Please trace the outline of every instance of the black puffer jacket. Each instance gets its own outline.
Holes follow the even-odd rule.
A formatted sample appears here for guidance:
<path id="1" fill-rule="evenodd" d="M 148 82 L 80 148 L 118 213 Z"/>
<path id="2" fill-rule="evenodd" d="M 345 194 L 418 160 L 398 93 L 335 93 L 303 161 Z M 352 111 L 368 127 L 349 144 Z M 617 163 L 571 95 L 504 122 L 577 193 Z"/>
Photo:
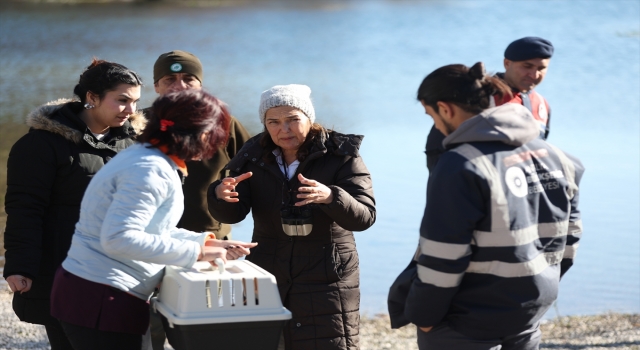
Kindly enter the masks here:
<path id="1" fill-rule="evenodd" d="M 232 176 L 251 171 L 253 176 L 236 187 L 240 201 L 236 203 L 228 203 L 216 199 L 214 190 L 219 181 L 212 184 L 209 189 L 209 209 L 215 218 L 226 223 L 239 223 L 251 210 L 254 221 L 253 241 L 260 243 L 247 258 L 276 276 L 283 304 L 294 314 L 284 331 L 287 349 L 359 349 L 359 261 L 352 231 L 364 231 L 374 224 L 376 214 L 371 177 L 358 151 L 363 136 L 347 135 L 331 132 L 311 147 L 309 154 L 301 163 L 291 180 L 287 181 L 276 163 L 262 160 L 263 149 L 260 145 L 261 133 L 248 141 L 238 154 L 227 166 Z M 293 192 L 300 186 L 297 173 L 326 185 L 332 190 L 334 198 L 333 203 L 311 206 L 313 217 L 313 229 L 308 236 L 289 237 L 283 232 L 280 208 L 297 201 Z"/>
<path id="2" fill-rule="evenodd" d="M 80 204 L 85 190 L 94 174 L 118 152 L 133 144 L 132 136 L 144 127 L 144 119 L 140 114 L 135 115 L 121 127 L 111 128 L 105 142 L 97 140 L 78 116 L 82 108 L 81 103 L 61 99 L 39 107 L 26 118 L 30 131 L 16 142 L 10 152 L 7 165 L 7 191 L 5 201 L 7 220 L 4 242 L 6 250 L 4 276 L 23 275 L 33 280 L 31 290 L 25 293 L 14 293 L 13 309 L 21 320 L 33 323 L 44 324 L 50 320 L 49 301 L 54 272 L 66 257 L 80 212 Z"/>

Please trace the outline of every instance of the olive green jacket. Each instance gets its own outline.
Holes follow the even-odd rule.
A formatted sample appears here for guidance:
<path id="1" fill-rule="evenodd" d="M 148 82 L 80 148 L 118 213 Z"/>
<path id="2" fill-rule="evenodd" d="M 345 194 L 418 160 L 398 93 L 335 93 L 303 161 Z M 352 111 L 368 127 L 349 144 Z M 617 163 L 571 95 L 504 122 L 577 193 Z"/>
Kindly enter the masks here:
<path id="1" fill-rule="evenodd" d="M 231 230 L 231 226 L 226 224 L 222 224 L 213 218 L 209 213 L 207 201 L 207 191 L 210 184 L 221 178 L 220 174 L 225 165 L 233 158 L 250 136 L 242 124 L 236 118 L 231 117 L 229 133 L 229 138 L 226 146 L 220 148 L 212 158 L 200 161 L 187 161 L 188 176 L 184 180 L 183 190 L 185 199 L 183 216 L 178 224 L 178 228 L 184 228 L 192 231 L 201 232 L 207 231 L 215 233 L 216 237 L 221 239 L 227 236 Z M 148 118 L 151 112 L 151 108 L 147 108 L 142 111 Z"/>

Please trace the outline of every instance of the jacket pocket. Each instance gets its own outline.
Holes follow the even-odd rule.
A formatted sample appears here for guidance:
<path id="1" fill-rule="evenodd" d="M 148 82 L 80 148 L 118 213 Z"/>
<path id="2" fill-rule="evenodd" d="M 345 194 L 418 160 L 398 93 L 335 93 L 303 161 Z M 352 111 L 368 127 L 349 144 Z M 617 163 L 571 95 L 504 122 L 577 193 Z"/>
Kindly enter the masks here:
<path id="1" fill-rule="evenodd" d="M 327 282 L 330 283 L 336 282 L 340 280 L 342 276 L 341 271 L 341 259 L 339 254 L 335 242 L 325 246 L 325 269 L 327 277 Z"/>
<path id="2" fill-rule="evenodd" d="M 350 247 L 346 247 L 342 245 L 343 250 L 335 242 L 325 247 L 325 264 L 328 282 L 331 283 L 339 281 L 353 273 L 353 272 L 358 270 L 359 264 L 359 258 L 356 250 Z M 347 248 L 346 252 L 343 248 Z"/>

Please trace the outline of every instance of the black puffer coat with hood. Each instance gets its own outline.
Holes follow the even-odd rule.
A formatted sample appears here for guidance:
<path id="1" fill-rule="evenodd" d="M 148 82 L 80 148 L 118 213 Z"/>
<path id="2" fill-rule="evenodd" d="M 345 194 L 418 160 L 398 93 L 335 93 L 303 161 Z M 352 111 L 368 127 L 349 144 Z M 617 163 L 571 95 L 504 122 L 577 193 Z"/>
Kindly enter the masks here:
<path id="1" fill-rule="evenodd" d="M 220 182 L 214 182 L 209 189 L 209 209 L 214 217 L 224 223 L 236 223 L 242 221 L 251 210 L 254 222 L 253 241 L 260 244 L 252 249 L 248 259 L 275 275 L 283 305 L 292 312 L 294 318 L 285 325 L 284 335 L 287 349 L 359 349 L 359 261 L 352 231 L 364 231 L 374 224 L 376 215 L 375 203 L 370 174 L 358 152 L 363 137 L 330 132 L 318 137 L 318 141 L 311 145 L 308 156 L 301 162 L 291 180 L 287 181 L 277 164 L 263 160 L 264 149 L 260 144 L 261 134 L 249 140 L 227 166 L 232 177 L 250 171 L 254 176 L 238 184 L 239 202 L 233 203 L 217 200 L 214 189 Z M 309 235 L 291 237 L 283 232 L 280 209 L 298 201 L 295 195 L 300 183 L 297 178 L 298 173 L 309 179 L 315 180 L 329 187 L 333 193 L 334 199 L 331 204 L 309 205 L 313 219 L 313 229 Z"/>
<path id="2" fill-rule="evenodd" d="M 17 316 L 23 321 L 39 324 L 50 323 L 49 299 L 55 271 L 66 257 L 79 216 L 82 197 L 92 177 L 102 166 L 119 152 L 134 143 L 133 137 L 143 128 L 146 120 L 141 114 L 136 113 L 121 127 L 111 128 L 109 134 L 101 141 L 96 139 L 79 116 L 83 108 L 80 102 L 62 99 L 41 106 L 28 115 L 26 122 L 30 131 L 16 142 L 10 152 L 7 165 L 7 191 L 5 201 L 5 210 L 8 215 L 4 240 L 6 262 L 3 276 L 22 275 L 34 280 L 29 292 L 14 294 L 13 307 Z"/>

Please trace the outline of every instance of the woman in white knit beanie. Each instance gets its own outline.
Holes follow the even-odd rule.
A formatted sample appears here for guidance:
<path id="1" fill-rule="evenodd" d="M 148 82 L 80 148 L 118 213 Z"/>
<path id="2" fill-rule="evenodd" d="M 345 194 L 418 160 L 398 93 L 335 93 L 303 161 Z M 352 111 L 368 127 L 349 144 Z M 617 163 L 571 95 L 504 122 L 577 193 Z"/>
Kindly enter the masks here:
<path id="1" fill-rule="evenodd" d="M 359 349 L 359 267 L 353 232 L 367 230 L 375 221 L 376 211 L 370 174 L 359 154 L 359 149 L 363 136 L 342 134 L 325 128 L 315 122 L 315 112 L 310 97 L 311 89 L 304 85 L 279 85 L 262 92 L 258 116 L 265 127 L 265 131 L 251 139 L 227 166 L 230 176 L 212 184 L 209 189 L 209 210 L 214 218 L 225 223 L 241 222 L 251 210 L 254 220 L 253 241 L 259 243 L 248 259 L 276 276 L 281 298 L 285 307 L 292 311 L 293 317 L 284 327 L 282 344 L 287 349 Z"/>

